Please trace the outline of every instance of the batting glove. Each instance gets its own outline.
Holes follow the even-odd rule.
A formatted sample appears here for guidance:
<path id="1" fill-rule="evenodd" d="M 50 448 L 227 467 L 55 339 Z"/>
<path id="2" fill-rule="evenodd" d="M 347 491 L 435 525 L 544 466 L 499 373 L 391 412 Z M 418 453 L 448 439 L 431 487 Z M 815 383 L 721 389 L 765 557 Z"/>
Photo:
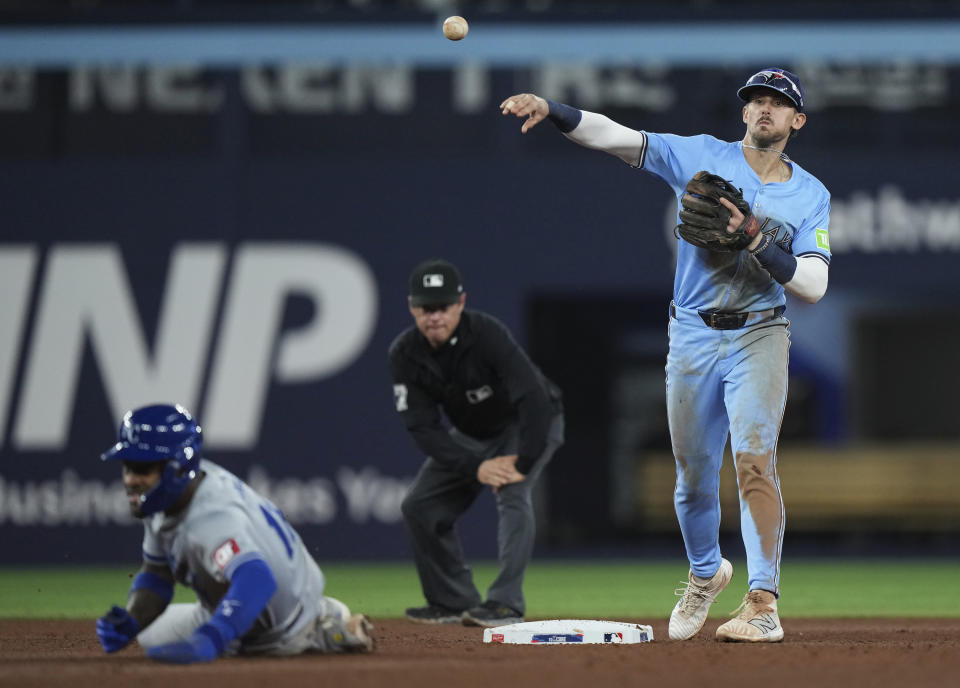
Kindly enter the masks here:
<path id="1" fill-rule="evenodd" d="M 96 620 L 96 633 L 101 644 L 107 653 L 115 652 L 123 648 L 136 636 L 140 629 L 137 621 L 123 608 L 113 605 L 108 613 Z"/>
<path id="2" fill-rule="evenodd" d="M 212 636 L 216 631 L 206 624 L 197 629 L 188 640 L 179 642 L 156 646 L 147 650 L 147 656 L 152 659 L 163 662 L 181 664 L 213 661 L 221 654 L 222 648 L 217 644 Z M 219 633 L 216 637 L 219 641 Z"/>

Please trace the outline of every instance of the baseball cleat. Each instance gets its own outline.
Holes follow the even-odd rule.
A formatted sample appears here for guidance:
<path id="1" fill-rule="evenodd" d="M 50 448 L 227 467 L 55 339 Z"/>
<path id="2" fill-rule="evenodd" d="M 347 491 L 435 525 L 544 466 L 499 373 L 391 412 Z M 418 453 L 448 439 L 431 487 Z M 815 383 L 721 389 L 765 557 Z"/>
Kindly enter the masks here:
<path id="1" fill-rule="evenodd" d="M 687 640 L 697 634 L 701 629 L 708 615 L 709 609 L 720 592 L 727 587 L 732 577 L 732 564 L 727 560 L 722 558 L 720 567 L 711 579 L 702 584 L 697 582 L 691 570 L 688 576 L 688 582 L 674 592 L 681 597 L 672 611 L 669 622 L 668 632 L 670 640 Z"/>
<path id="2" fill-rule="evenodd" d="M 717 640 L 736 642 L 781 642 L 785 636 L 777 611 L 777 600 L 774 594 L 764 590 L 754 590 L 747 593 L 741 606 L 734 612 L 737 616 L 726 622 L 717 629 L 716 636 Z"/>
<path id="3" fill-rule="evenodd" d="M 439 605 L 432 604 L 428 606 L 407 608 L 405 611 L 405 617 L 409 620 L 419 623 L 432 624 L 459 624 L 461 621 L 461 616 L 462 612 Z"/>
<path id="4" fill-rule="evenodd" d="M 375 644 L 372 634 L 374 627 L 366 615 L 359 614 L 354 614 L 346 621 L 345 628 L 345 650 L 353 652 L 369 652 L 373 651 Z"/>
<path id="5" fill-rule="evenodd" d="M 338 599 L 327 596 L 324 597 L 325 610 L 327 611 L 321 615 L 327 617 L 331 616 L 339 618 L 345 622 L 350 619 L 352 614 L 348 607 Z"/>
<path id="6" fill-rule="evenodd" d="M 471 626 L 493 627 L 523 622 L 524 618 L 522 613 L 496 601 L 488 600 L 479 606 L 464 611 L 461 618 L 464 626 Z"/>

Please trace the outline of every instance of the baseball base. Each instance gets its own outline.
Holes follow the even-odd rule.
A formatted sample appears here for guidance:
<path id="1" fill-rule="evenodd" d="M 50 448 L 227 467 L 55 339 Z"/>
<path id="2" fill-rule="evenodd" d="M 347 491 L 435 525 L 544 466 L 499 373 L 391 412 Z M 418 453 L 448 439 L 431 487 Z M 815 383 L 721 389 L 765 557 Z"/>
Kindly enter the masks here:
<path id="1" fill-rule="evenodd" d="M 653 631 L 651 626 L 624 622 L 597 620 L 562 620 L 558 619 L 519 623 L 484 629 L 483 643 L 526 644 L 540 645 L 615 644 L 633 644 L 653 641 Z"/>

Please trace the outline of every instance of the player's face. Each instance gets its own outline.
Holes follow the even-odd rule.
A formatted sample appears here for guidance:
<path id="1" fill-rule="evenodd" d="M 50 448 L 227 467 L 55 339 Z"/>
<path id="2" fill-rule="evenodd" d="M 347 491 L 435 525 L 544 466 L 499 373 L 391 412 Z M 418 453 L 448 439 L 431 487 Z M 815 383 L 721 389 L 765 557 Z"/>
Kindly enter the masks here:
<path id="1" fill-rule="evenodd" d="M 135 518 L 140 518 L 144 515 L 140 511 L 140 496 L 145 494 L 159 482 L 166 462 L 143 462 L 123 461 L 122 477 L 131 513 Z"/>
<path id="2" fill-rule="evenodd" d="M 743 120 L 747 127 L 748 136 L 753 139 L 753 144 L 762 147 L 769 147 L 786 141 L 789 137 L 792 129 L 798 129 L 803 126 L 806 118 L 805 114 L 798 112 L 789 98 L 772 92 L 765 92 L 761 90 L 751 98 L 743 108 Z"/>
<path id="3" fill-rule="evenodd" d="M 418 329 L 428 341 L 432 348 L 438 348 L 447 342 L 459 324 L 464 307 L 466 295 L 462 293 L 458 302 L 451 304 L 442 304 L 420 307 L 410 306 L 410 311 L 414 318 Z"/>

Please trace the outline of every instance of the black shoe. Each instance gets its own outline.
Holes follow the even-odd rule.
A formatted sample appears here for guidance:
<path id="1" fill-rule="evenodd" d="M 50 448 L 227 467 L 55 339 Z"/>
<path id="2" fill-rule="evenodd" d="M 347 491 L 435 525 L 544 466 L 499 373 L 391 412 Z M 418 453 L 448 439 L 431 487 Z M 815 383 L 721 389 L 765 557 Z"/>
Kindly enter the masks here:
<path id="1" fill-rule="evenodd" d="M 462 612 L 439 605 L 430 604 L 426 606 L 409 608 L 405 610 L 405 617 L 409 620 L 419 623 L 432 624 L 456 624 L 461 622 L 461 616 Z"/>
<path id="2" fill-rule="evenodd" d="M 474 626 L 491 627 L 516 623 L 524 621 L 523 614 L 507 606 L 492 600 L 488 600 L 481 605 L 464 611 L 461 618 L 464 626 Z"/>

